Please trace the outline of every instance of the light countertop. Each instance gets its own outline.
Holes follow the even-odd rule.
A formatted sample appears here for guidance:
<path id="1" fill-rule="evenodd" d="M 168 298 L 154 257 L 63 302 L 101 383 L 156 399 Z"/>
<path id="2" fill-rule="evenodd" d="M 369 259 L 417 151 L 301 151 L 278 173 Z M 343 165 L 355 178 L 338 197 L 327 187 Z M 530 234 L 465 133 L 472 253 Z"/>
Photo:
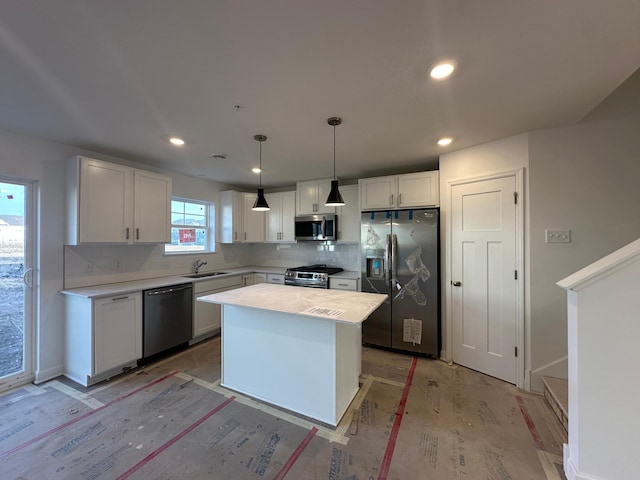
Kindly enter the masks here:
<path id="1" fill-rule="evenodd" d="M 215 271 L 227 272 L 225 274 L 194 279 L 186 277 L 189 273 L 178 275 L 113 283 L 61 290 L 61 294 L 72 295 L 88 298 L 94 298 L 109 297 L 115 295 L 133 293 L 145 290 L 164 287 L 174 285 L 224 278 L 250 273 L 285 274 L 286 267 L 270 267 L 248 266 L 249 267 L 229 268 L 220 268 Z M 203 269 L 200 273 L 205 273 L 208 271 Z"/>
<path id="2" fill-rule="evenodd" d="M 364 321 L 386 299 L 388 295 L 348 291 L 290 286 L 274 284 L 257 284 L 200 297 L 197 301 L 261 309 L 305 316 L 321 317 L 340 323 L 358 324 Z"/>
<path id="3" fill-rule="evenodd" d="M 186 277 L 189 273 L 184 274 L 137 280 L 66 289 L 60 291 L 62 294 L 78 296 L 86 298 L 99 298 L 117 295 L 134 293 L 139 291 L 176 285 L 186 283 L 192 283 L 214 279 L 224 278 L 251 273 L 279 274 L 283 275 L 287 267 L 255 266 L 246 266 L 248 267 L 222 268 L 210 271 L 217 271 L 226 272 L 226 274 L 193 279 Z M 344 271 L 331 276 L 335 277 L 356 279 L 360 277 L 360 272 L 352 271 Z M 202 268 L 201 273 L 206 273 L 208 270 Z"/>

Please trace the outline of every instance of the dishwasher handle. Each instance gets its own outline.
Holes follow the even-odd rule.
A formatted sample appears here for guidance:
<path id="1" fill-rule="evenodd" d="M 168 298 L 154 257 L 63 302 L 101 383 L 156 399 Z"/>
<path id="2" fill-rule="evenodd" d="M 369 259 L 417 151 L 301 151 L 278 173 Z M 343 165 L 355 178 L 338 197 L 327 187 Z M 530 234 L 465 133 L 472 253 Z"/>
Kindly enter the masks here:
<path id="1" fill-rule="evenodd" d="M 155 295 L 161 295 L 186 290 L 192 288 L 192 284 L 185 284 L 183 285 L 174 286 L 163 289 L 151 290 L 145 292 L 148 296 Z"/>

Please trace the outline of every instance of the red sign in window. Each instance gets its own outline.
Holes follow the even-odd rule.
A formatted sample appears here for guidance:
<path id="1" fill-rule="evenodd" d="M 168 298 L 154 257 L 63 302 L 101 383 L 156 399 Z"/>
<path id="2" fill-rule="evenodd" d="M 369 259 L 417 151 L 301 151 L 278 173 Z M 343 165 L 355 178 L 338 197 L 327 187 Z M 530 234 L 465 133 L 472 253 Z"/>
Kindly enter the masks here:
<path id="1" fill-rule="evenodd" d="M 179 229 L 179 243 L 194 243 L 196 240 L 196 229 Z"/>

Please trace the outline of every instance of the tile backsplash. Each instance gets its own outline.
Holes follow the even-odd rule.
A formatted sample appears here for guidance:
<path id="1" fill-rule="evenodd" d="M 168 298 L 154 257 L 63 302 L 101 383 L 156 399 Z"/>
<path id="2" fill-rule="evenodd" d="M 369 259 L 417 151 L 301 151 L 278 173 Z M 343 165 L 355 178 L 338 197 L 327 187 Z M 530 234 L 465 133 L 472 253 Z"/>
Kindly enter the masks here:
<path id="1" fill-rule="evenodd" d="M 315 264 L 324 264 L 341 267 L 346 270 L 360 270 L 359 259 L 360 245 L 355 243 L 338 243 L 331 245 L 326 245 L 320 242 L 302 242 L 289 244 L 253 244 L 252 265 L 291 267 Z"/>
<path id="2" fill-rule="evenodd" d="M 72 288 L 190 273 L 194 261 L 199 258 L 207 260 L 207 264 L 200 271 L 211 271 L 251 265 L 262 266 L 289 267 L 322 263 L 333 266 L 339 266 L 346 270 L 359 270 L 359 244 L 353 243 L 327 245 L 317 242 L 303 242 L 290 244 L 216 244 L 216 253 L 198 254 L 180 254 L 168 255 L 164 254 L 164 245 L 112 245 L 64 246 L 64 288 Z"/>

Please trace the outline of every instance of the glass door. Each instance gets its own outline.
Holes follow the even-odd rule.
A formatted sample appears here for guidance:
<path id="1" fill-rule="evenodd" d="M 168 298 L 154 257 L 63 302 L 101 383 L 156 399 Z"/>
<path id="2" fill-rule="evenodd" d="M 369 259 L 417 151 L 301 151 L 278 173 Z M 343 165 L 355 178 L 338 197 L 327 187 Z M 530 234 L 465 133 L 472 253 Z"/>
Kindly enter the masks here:
<path id="1" fill-rule="evenodd" d="M 36 276 L 33 269 L 35 236 L 34 205 L 33 197 L 35 188 L 33 183 L 4 178 L 0 176 L 0 291 L 3 306 L 0 310 L 0 391 L 25 383 L 33 381 L 33 293 Z"/>

